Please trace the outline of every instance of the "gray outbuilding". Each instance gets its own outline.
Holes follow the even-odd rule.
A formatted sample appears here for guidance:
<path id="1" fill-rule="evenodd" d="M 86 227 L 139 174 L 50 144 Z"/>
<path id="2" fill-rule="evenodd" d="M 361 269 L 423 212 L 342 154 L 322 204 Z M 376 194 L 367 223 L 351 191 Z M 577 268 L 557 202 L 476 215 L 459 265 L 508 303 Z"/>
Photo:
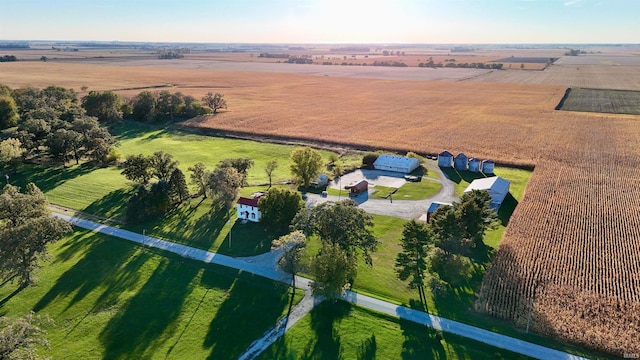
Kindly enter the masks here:
<path id="1" fill-rule="evenodd" d="M 381 170 L 397 172 L 408 174 L 420 166 L 420 161 L 416 158 L 391 155 L 380 155 L 376 160 L 373 165 L 376 170 Z"/>
<path id="2" fill-rule="evenodd" d="M 472 158 L 469 160 L 468 167 L 469 171 L 474 172 L 480 172 L 481 170 L 482 164 L 481 160 L 480 160 L 476 158 Z"/>
<path id="3" fill-rule="evenodd" d="M 448 168 L 452 167 L 453 163 L 453 154 L 446 150 L 438 154 L 438 166 L 441 167 L 448 167 Z"/>
<path id="4" fill-rule="evenodd" d="M 454 159 L 454 168 L 457 170 L 467 170 L 468 168 L 468 157 L 463 153 L 459 153 Z"/>
<path id="5" fill-rule="evenodd" d="M 494 170 L 495 164 L 493 161 L 489 160 L 485 160 L 483 161 L 482 162 L 482 172 L 485 174 L 494 174 Z"/>
<path id="6" fill-rule="evenodd" d="M 510 187 L 510 182 L 503 178 L 496 176 L 492 177 L 484 178 L 473 180 L 464 192 L 466 193 L 475 190 L 481 190 L 489 192 L 492 200 L 489 207 L 497 211 L 508 194 Z"/>

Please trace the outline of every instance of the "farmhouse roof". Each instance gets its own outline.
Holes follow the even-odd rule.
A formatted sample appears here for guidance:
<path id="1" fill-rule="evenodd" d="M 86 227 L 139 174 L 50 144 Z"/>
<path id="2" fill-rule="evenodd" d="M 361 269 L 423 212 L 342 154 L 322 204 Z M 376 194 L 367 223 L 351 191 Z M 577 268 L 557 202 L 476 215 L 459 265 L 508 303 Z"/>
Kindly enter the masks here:
<path id="1" fill-rule="evenodd" d="M 242 197 L 239 198 L 237 204 L 242 205 L 244 205 L 254 207 L 258 207 L 258 202 L 260 198 L 265 194 L 263 193 L 254 193 L 252 198 L 248 198 Z"/>
<path id="2" fill-rule="evenodd" d="M 442 152 L 437 155 L 439 156 L 453 157 L 453 154 L 446 150 Z"/>

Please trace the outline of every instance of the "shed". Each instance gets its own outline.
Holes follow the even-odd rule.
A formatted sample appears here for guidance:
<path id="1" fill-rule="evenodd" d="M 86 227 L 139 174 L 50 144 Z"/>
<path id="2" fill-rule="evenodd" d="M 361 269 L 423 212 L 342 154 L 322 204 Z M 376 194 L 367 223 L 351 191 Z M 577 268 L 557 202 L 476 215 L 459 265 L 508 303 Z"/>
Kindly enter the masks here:
<path id="1" fill-rule="evenodd" d="M 463 153 L 459 153 L 454 159 L 454 168 L 457 170 L 467 170 L 468 166 L 468 157 Z"/>
<path id="2" fill-rule="evenodd" d="M 469 171 L 474 172 L 480 172 L 482 167 L 482 161 L 476 158 L 472 158 L 469 160 L 468 167 Z"/>
<path id="3" fill-rule="evenodd" d="M 237 215 L 239 219 L 255 222 L 259 222 L 261 217 L 261 213 L 258 208 L 258 204 L 259 200 L 265 193 L 259 192 L 252 194 L 251 198 L 240 197 L 237 202 Z"/>
<path id="4" fill-rule="evenodd" d="M 329 182 L 329 178 L 328 175 L 324 174 L 319 174 L 316 179 L 312 183 L 316 188 L 320 188 L 325 187 L 327 186 Z"/>
<path id="5" fill-rule="evenodd" d="M 495 165 L 493 161 L 489 160 L 485 160 L 483 161 L 482 162 L 482 172 L 485 174 L 494 174 L 494 169 Z"/>
<path id="6" fill-rule="evenodd" d="M 453 154 L 446 150 L 438 154 L 438 166 L 441 167 L 452 167 L 453 161 Z"/>
<path id="7" fill-rule="evenodd" d="M 381 170 L 397 172 L 408 174 L 420 166 L 420 161 L 415 158 L 399 156 L 391 155 L 380 155 L 376 160 L 373 165 L 375 170 Z"/>
<path id="8" fill-rule="evenodd" d="M 475 190 L 481 190 L 488 191 L 492 199 L 489 207 L 497 211 L 500 207 L 503 201 L 506 197 L 509 192 L 510 182 L 503 178 L 496 176 L 492 177 L 484 178 L 473 180 L 471 183 L 464 191 L 466 193 Z"/>
<path id="9" fill-rule="evenodd" d="M 368 182 L 365 180 L 361 180 L 356 183 L 349 185 L 349 189 L 351 194 L 359 194 L 368 191 Z"/>

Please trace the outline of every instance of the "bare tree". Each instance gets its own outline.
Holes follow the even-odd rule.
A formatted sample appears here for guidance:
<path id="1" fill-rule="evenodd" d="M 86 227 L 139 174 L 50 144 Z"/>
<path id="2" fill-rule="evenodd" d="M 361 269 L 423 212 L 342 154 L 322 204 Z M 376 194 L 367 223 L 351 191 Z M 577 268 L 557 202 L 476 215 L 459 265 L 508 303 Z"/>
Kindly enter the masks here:
<path id="1" fill-rule="evenodd" d="M 208 107 L 212 109 L 213 113 L 216 114 L 219 109 L 227 109 L 227 104 L 223 94 L 217 93 L 213 94 L 210 92 L 208 92 L 207 95 L 202 98 L 202 102 Z"/>

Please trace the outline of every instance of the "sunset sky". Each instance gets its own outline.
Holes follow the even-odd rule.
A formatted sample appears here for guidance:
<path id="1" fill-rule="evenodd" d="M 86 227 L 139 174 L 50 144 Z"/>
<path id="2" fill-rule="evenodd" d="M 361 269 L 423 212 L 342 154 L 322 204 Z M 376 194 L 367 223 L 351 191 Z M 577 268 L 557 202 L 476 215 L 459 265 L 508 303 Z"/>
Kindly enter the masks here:
<path id="1" fill-rule="evenodd" d="M 76 40 L 186 42 L 300 43 L 599 43 L 640 43 L 640 0 L 183 0 L 0 0 L 0 40 Z"/>

